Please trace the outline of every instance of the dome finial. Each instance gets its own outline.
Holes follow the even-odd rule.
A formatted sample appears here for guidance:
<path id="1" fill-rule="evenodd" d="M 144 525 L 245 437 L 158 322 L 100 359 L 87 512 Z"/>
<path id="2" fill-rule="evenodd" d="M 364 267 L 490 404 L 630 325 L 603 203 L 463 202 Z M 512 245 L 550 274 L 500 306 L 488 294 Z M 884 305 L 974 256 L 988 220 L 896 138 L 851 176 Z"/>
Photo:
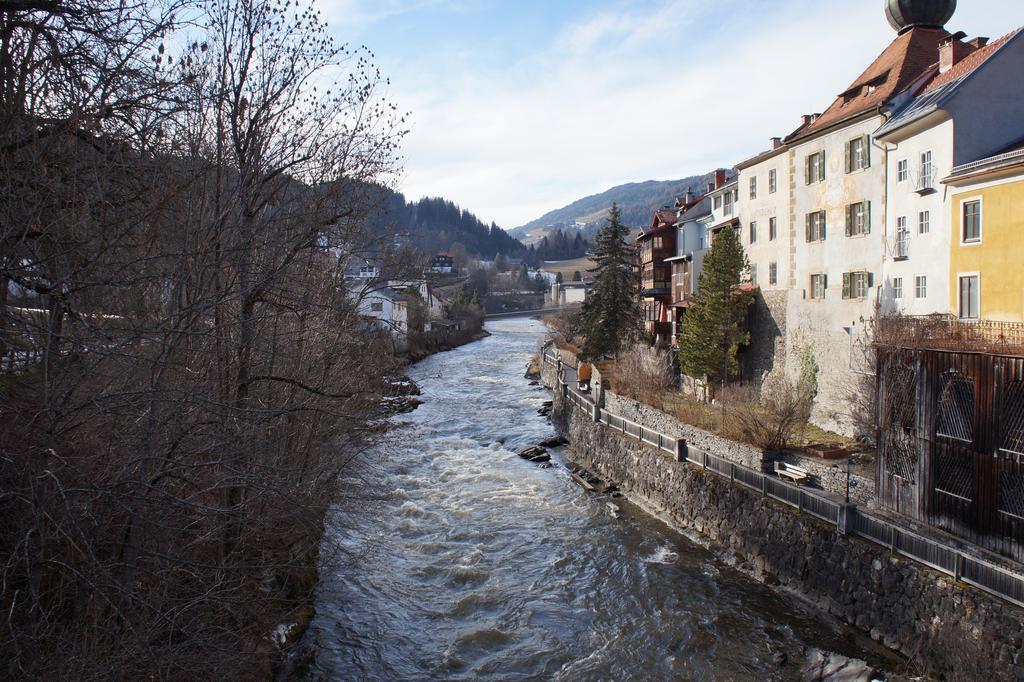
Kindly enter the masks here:
<path id="1" fill-rule="evenodd" d="M 952 16 L 956 8 L 957 0 L 885 0 L 885 14 L 890 25 L 901 34 L 906 31 L 916 27 L 942 28 Z"/>

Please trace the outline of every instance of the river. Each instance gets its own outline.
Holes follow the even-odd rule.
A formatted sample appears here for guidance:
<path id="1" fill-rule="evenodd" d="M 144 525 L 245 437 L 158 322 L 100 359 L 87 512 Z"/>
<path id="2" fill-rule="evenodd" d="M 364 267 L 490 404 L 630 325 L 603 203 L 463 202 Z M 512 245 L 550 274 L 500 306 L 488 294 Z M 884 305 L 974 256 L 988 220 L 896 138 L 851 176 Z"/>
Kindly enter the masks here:
<path id="1" fill-rule="evenodd" d="M 722 564 L 703 547 L 626 504 L 623 518 L 613 518 L 603 498 L 582 491 L 561 465 L 547 470 L 518 458 L 514 452 L 554 433 L 550 423 L 535 412 L 549 394 L 522 377 L 545 331 L 538 321 L 516 319 L 489 323 L 490 338 L 424 360 L 409 370 L 423 391 L 423 406 L 396 419 L 385 446 L 363 458 L 363 469 L 345 481 L 348 491 L 328 523 L 325 547 L 340 550 L 339 561 L 321 573 L 315 616 L 305 639 L 315 651 L 311 679 L 659 679 L 727 680 L 797 679 L 802 649 L 814 647 L 872 661 L 866 642 L 843 633 L 836 623 Z M 772 659 L 777 652 L 786 652 L 791 662 L 782 667 Z"/>

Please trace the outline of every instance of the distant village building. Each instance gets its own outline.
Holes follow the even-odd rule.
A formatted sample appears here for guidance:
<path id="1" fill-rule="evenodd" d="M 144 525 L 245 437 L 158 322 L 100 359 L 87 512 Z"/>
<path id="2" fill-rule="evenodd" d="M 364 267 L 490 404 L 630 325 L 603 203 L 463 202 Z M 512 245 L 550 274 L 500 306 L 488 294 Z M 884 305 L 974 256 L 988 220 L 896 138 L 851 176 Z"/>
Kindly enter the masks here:
<path id="1" fill-rule="evenodd" d="M 450 254 L 446 252 L 440 252 L 432 259 L 428 271 L 432 273 L 443 274 L 450 274 L 454 272 L 454 261 Z"/>
<path id="2" fill-rule="evenodd" d="M 564 283 L 554 283 L 551 287 L 551 303 L 556 306 L 578 305 L 583 303 L 586 299 L 590 284 L 579 282 L 568 282 Z"/>

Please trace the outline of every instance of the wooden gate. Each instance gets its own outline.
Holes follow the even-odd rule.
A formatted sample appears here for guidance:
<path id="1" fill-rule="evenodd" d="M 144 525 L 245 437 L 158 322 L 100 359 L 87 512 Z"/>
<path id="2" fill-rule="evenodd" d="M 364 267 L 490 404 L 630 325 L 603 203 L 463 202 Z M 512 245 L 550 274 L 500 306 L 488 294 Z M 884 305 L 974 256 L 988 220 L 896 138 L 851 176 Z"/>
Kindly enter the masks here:
<path id="1" fill-rule="evenodd" d="M 895 348 L 879 351 L 878 458 L 878 497 L 881 505 L 1018 560 L 1024 560 L 1024 359 L 983 353 Z"/>

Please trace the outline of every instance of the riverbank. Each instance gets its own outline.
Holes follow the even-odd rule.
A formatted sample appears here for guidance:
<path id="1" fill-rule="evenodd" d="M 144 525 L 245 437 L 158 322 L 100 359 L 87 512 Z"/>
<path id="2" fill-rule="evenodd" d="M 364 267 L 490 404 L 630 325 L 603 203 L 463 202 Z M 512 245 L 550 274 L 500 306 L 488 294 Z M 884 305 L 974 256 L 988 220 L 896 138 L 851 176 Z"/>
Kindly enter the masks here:
<path id="1" fill-rule="evenodd" d="M 490 334 L 486 329 L 482 329 L 476 332 L 467 333 L 463 335 L 456 335 L 449 339 L 439 343 L 431 344 L 427 347 L 407 351 L 400 355 L 403 366 L 411 365 L 423 360 L 435 354 L 447 351 L 487 338 Z"/>
<path id="2" fill-rule="evenodd" d="M 680 529 L 700 534 L 713 552 L 725 562 L 738 567 L 773 588 L 807 602 L 907 657 L 908 674 L 929 674 L 951 679 L 1021 679 L 1024 675 L 1024 655 L 1021 644 L 1024 632 L 1019 608 L 941 576 L 930 569 L 887 552 L 879 546 L 835 532 L 834 527 L 706 470 L 680 462 L 598 423 L 555 390 L 552 418 L 559 432 L 571 441 L 571 460 L 619 486 L 629 499 Z M 555 385 L 554 368 L 543 363 L 545 385 Z"/>

